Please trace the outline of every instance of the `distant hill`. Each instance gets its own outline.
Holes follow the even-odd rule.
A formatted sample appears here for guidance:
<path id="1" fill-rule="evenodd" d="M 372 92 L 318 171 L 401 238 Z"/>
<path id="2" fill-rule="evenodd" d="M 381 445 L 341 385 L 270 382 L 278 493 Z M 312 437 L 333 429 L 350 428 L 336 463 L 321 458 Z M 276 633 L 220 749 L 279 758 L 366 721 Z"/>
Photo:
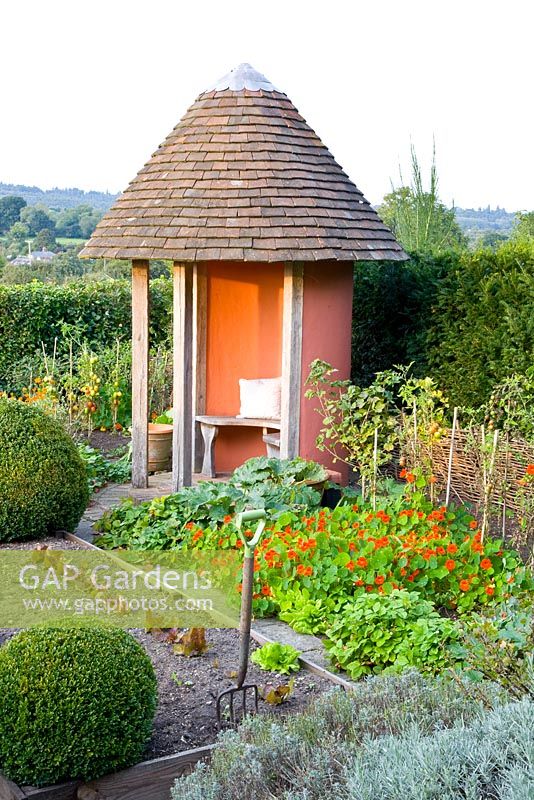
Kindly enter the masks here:
<path id="1" fill-rule="evenodd" d="M 34 186 L 8 184 L 0 182 L 0 197 L 8 195 L 15 195 L 23 197 L 28 205 L 45 204 L 49 209 L 59 210 L 73 208 L 82 204 L 86 204 L 98 210 L 105 211 L 110 207 L 118 195 L 95 191 L 84 191 L 77 188 L 65 189 L 56 188 L 48 190 L 43 190 Z"/>
<path id="2" fill-rule="evenodd" d="M 513 228 L 516 216 L 516 212 L 508 212 L 501 208 L 491 209 L 489 206 L 485 208 L 471 209 L 455 208 L 455 212 L 458 223 L 464 232 L 472 239 L 476 239 L 486 233 L 492 232 L 504 235 L 509 236 Z"/>

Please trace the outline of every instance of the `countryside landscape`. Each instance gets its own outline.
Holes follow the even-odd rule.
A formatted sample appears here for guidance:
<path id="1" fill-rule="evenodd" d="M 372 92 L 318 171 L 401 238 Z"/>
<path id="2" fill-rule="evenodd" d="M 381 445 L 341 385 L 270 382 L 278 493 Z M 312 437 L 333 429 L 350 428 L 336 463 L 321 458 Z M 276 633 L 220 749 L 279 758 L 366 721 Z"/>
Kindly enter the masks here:
<path id="1" fill-rule="evenodd" d="M 158 28 L 158 41 L 145 44 L 152 58 L 126 63 L 122 48 L 105 51 L 100 63 L 73 59 L 73 79 L 101 90 L 99 115 L 71 108 L 95 145 L 74 161 L 65 137 L 64 156 L 72 177 L 65 181 L 62 161 L 24 154 L 6 146 L 0 165 L 0 800 L 534 800 L 534 203 L 525 187 L 532 166 L 521 126 L 499 150 L 503 128 L 487 124 L 490 76 L 517 98 L 527 87 L 523 49 L 511 47 L 497 69 L 492 54 L 510 24 L 522 38 L 531 13 L 515 0 L 509 10 L 476 3 L 458 28 L 450 13 L 411 0 L 404 11 L 388 2 L 382 11 L 331 5 L 341 42 L 357 44 L 387 86 L 395 69 L 402 89 L 388 92 L 392 113 L 384 118 L 384 95 L 365 85 L 348 49 L 325 40 L 326 22 L 316 3 L 283 9 L 295 57 L 271 49 L 278 21 L 242 5 L 236 25 L 208 3 L 181 13 L 164 2 L 170 23 L 163 29 L 143 4 L 118 2 L 101 26 L 95 13 L 74 16 L 103 42 L 139 43 Z M 173 50 L 159 47 L 176 30 L 186 30 L 178 88 Z M 475 99 L 467 76 L 474 59 L 488 71 Z M 43 140 L 53 153 L 62 122 L 50 112 Z M 435 48 L 438 56 L 412 93 L 413 69 Z M 194 45 L 207 17 L 211 22 L 202 59 Z M 410 45 L 402 59 L 393 48 L 399 32 Z M 10 10 L 5 24 L 21 24 L 20 10 Z M 309 46 L 328 47 L 320 64 Z M 378 50 L 378 27 L 390 49 Z M 51 76 L 56 53 L 42 67 Z M 123 91 L 115 93 L 118 64 Z"/>

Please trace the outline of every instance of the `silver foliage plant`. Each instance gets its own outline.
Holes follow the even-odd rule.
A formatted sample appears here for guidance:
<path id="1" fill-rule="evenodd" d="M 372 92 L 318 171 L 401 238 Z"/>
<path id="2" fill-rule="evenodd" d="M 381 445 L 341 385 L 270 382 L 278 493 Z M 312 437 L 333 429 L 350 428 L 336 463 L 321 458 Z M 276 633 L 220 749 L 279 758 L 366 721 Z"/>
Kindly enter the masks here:
<path id="1" fill-rule="evenodd" d="M 379 676 L 360 682 L 351 694 L 336 689 L 319 699 L 303 713 L 278 723 L 263 715 L 249 720 L 236 732 L 223 733 L 210 765 L 198 766 L 193 774 L 177 780 L 172 793 L 173 800 L 377 800 L 502 800 L 532 800 L 534 794 L 534 703 L 531 696 L 512 703 L 501 688 L 487 684 L 474 695 L 464 683 L 444 678 L 426 679 L 414 671 L 398 676 Z"/>

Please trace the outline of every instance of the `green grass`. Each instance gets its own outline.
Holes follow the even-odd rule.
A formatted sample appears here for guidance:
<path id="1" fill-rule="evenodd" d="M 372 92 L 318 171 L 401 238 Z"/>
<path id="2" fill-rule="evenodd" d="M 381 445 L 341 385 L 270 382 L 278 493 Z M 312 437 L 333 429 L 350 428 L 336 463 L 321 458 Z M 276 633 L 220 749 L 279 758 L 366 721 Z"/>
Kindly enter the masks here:
<path id="1" fill-rule="evenodd" d="M 60 237 L 56 238 L 57 243 L 63 246 L 77 246 L 84 245 L 87 241 L 86 239 L 76 238 Z"/>

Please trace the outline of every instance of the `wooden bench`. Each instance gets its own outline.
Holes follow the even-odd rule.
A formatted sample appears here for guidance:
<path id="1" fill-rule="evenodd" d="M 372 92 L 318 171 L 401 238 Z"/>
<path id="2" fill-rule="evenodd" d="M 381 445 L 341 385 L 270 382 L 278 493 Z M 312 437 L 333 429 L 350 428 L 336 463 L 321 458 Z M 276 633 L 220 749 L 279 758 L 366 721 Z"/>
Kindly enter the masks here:
<path id="1" fill-rule="evenodd" d="M 268 455 L 279 455 L 279 435 L 271 431 L 280 431 L 281 425 L 279 419 L 245 418 L 230 416 L 214 416 L 200 415 L 195 418 L 200 427 L 204 445 L 203 459 L 201 473 L 208 477 L 216 477 L 214 454 L 215 441 L 217 437 L 219 429 L 225 427 L 255 427 L 263 429 L 263 439 L 267 446 Z"/>

